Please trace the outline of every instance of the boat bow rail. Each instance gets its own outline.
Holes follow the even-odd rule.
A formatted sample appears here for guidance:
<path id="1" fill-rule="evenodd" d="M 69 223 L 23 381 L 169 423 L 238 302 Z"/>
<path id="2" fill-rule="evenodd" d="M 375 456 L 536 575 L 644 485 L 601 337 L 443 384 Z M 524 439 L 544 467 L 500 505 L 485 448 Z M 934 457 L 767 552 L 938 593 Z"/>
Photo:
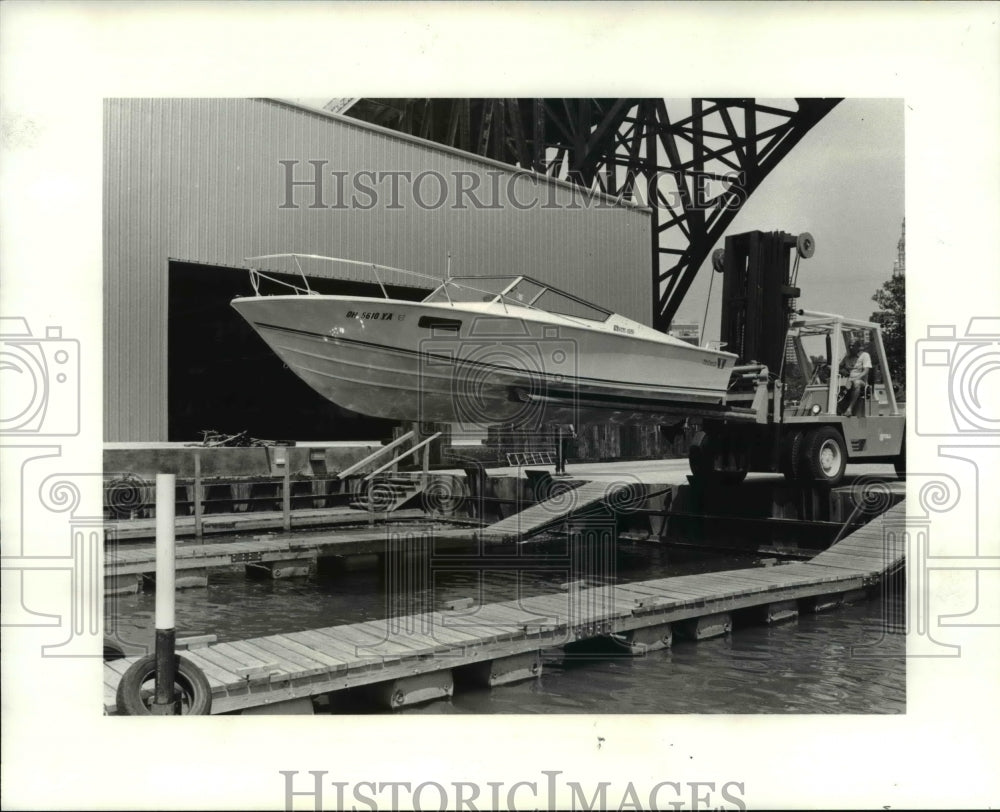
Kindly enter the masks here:
<path id="1" fill-rule="evenodd" d="M 390 299 L 384 283 L 381 273 L 397 274 L 433 282 L 438 286 L 444 283 L 446 279 L 409 270 L 351 259 L 299 253 L 279 253 L 244 258 L 250 266 L 249 270 L 255 294 L 259 296 L 259 280 L 263 278 L 287 288 L 300 295 L 321 295 L 312 290 L 301 261 L 309 260 L 343 264 L 366 269 L 371 272 L 373 278 L 379 286 L 384 298 Z M 284 279 L 277 279 L 252 265 L 265 260 L 290 260 L 294 263 L 295 271 L 271 271 L 275 273 L 301 276 L 304 285 L 304 289 Z"/>

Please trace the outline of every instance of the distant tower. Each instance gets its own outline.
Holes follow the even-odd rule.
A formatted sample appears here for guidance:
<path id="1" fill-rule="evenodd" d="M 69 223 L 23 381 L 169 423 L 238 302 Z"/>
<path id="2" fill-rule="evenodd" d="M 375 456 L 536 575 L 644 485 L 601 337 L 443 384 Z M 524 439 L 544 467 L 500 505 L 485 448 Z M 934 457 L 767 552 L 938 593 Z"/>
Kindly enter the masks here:
<path id="1" fill-rule="evenodd" d="M 893 276 L 905 276 L 905 218 L 903 219 L 901 235 L 897 244 L 897 258 L 894 264 L 893 272 Z"/>

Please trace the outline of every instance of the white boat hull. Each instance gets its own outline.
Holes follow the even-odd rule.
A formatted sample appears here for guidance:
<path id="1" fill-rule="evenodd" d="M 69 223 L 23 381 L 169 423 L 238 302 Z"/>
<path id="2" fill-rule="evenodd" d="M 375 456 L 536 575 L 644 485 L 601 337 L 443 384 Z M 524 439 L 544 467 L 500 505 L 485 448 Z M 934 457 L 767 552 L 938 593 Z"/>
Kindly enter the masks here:
<path id="1" fill-rule="evenodd" d="M 596 329 L 548 314 L 517 315 L 476 310 L 459 306 L 343 296 L 266 296 L 235 299 L 233 305 L 285 364 L 317 392 L 338 405 L 366 415 L 403 421 L 445 422 L 472 425 L 511 423 L 538 424 L 553 420 L 577 422 L 594 413 L 613 420 L 628 420 L 634 416 L 675 418 L 691 405 L 716 406 L 723 398 L 736 356 L 670 340 L 615 333 L 610 325 Z"/>

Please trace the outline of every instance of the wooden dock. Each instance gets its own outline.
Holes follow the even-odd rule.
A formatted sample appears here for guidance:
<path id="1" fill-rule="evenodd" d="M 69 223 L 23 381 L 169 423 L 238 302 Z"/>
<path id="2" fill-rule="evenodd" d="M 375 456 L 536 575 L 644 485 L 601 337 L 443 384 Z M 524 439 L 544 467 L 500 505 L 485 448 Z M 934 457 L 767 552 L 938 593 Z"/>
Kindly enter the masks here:
<path id="1" fill-rule="evenodd" d="M 487 686 L 536 676 L 542 668 L 542 652 L 601 637 L 617 641 L 636 653 L 669 645 L 674 633 L 697 639 L 729 632 L 733 612 L 752 609 L 767 623 L 796 615 L 800 608 L 824 609 L 869 587 L 884 574 L 902 566 L 904 551 L 901 531 L 906 509 L 903 501 L 808 562 L 591 587 L 481 606 L 456 605 L 456 609 L 201 646 L 183 654 L 204 671 L 213 692 L 212 712 L 292 712 L 291 708 L 311 707 L 311 697 L 369 685 L 390 708 L 450 695 L 456 678 L 471 673 Z M 116 686 L 135 657 L 104 664 L 104 711 L 114 715 Z"/>
<path id="2" fill-rule="evenodd" d="M 206 580 L 208 569 L 245 565 L 263 568 L 270 567 L 274 576 L 304 575 L 306 570 L 320 557 L 379 554 L 402 549 L 414 539 L 433 534 L 436 548 L 443 551 L 460 549 L 476 544 L 477 526 L 434 529 L 415 525 L 380 529 L 342 531 L 338 533 L 322 532 L 261 536 L 250 540 L 176 545 L 175 561 L 178 587 L 195 585 L 194 580 Z M 132 544 L 125 546 L 105 548 L 106 589 L 112 582 L 135 582 L 138 578 L 155 572 L 155 544 Z"/>
<path id="3" fill-rule="evenodd" d="M 283 529 L 284 515 L 281 511 L 255 511 L 212 514 L 202 517 L 202 534 L 231 534 Z M 368 520 L 368 513 L 352 508 L 299 508 L 290 512 L 290 524 L 293 529 L 299 529 L 362 524 Z M 151 539 L 155 537 L 155 519 L 120 519 L 105 522 L 107 538 L 119 541 Z M 190 537 L 195 535 L 195 516 L 176 516 L 175 521 L 175 532 L 177 537 Z M 392 521 L 426 519 L 427 514 L 418 508 L 394 511 L 391 515 Z"/>
<path id="4" fill-rule="evenodd" d="M 180 587 L 206 584 L 208 569 L 244 564 L 259 568 L 269 567 L 276 577 L 305 574 L 309 566 L 321 557 L 382 554 L 406 544 L 406 539 L 429 532 L 414 524 L 412 529 L 342 530 L 335 533 L 323 531 L 262 535 L 248 540 L 210 543 L 187 543 L 178 545 L 175 558 Z M 500 543 L 524 540 L 562 522 L 571 515 L 586 512 L 626 492 L 630 485 L 621 483 L 586 482 L 569 484 L 552 496 L 496 523 L 483 527 L 473 520 L 464 521 L 468 526 L 432 531 L 438 550 L 456 550 L 481 543 Z M 135 590 L 138 577 L 155 572 L 155 544 L 136 543 L 105 548 L 106 592 L 111 594 Z M 400 511 L 392 518 L 408 519 L 427 518 L 421 511 Z M 363 519 L 365 514 L 353 511 L 356 519 Z"/>

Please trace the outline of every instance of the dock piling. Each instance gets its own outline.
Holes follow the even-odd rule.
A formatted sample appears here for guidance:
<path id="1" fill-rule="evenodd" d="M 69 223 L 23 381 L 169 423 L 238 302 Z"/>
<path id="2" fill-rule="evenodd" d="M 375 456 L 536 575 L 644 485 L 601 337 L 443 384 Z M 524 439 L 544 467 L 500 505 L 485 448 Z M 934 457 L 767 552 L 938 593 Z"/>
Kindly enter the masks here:
<path id="1" fill-rule="evenodd" d="M 172 474 L 156 474 L 156 563 L 157 589 L 155 595 L 155 652 L 156 660 L 155 699 L 151 710 L 154 715 L 176 715 L 175 700 L 175 590 L 174 579 L 175 537 L 174 533 L 176 476 Z"/>

